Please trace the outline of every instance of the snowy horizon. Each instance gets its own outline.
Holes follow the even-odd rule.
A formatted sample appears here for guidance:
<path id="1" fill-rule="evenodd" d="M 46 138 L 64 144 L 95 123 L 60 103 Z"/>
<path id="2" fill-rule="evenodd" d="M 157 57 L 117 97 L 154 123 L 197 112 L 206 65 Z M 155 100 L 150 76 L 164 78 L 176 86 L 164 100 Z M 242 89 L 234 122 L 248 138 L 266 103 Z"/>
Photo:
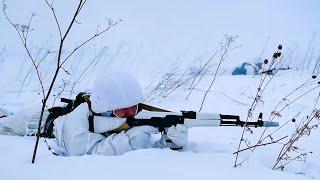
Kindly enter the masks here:
<path id="1" fill-rule="evenodd" d="M 1 11 L 0 18 L 0 129 L 0 158 L 5 163 L 0 163 L 0 180 L 39 179 L 89 179 L 93 177 L 99 179 L 119 178 L 119 174 L 128 179 L 181 179 L 186 180 L 199 178 L 206 179 L 243 179 L 280 180 L 284 179 L 299 180 L 320 180 L 319 124 L 320 54 L 320 1 L 316 0 L 303 1 L 299 0 L 263 0 L 259 1 L 249 0 L 238 1 L 228 0 L 223 1 L 213 0 L 163 0 L 159 1 L 139 0 L 135 1 L 123 0 L 87 1 L 68 37 L 62 53 L 64 57 L 85 40 L 106 27 L 110 19 L 114 21 L 122 20 L 119 24 L 80 49 L 70 58 L 60 71 L 47 104 L 47 108 L 66 105 L 60 102 L 60 98 L 73 98 L 80 92 L 91 92 L 94 79 L 100 75 L 112 71 L 125 71 L 135 76 L 141 85 L 146 103 L 176 112 L 183 110 L 210 113 L 237 115 L 243 120 L 256 121 L 259 114 L 263 112 L 263 120 L 273 120 L 281 125 L 280 131 L 273 128 L 266 129 L 267 133 L 275 132 L 265 138 L 264 144 L 284 137 L 280 143 L 274 142 L 269 145 L 263 145 L 252 152 L 250 150 L 240 153 L 240 168 L 233 168 L 235 157 L 243 127 L 198 127 L 189 129 L 188 143 L 181 152 L 153 148 L 133 151 L 117 156 L 90 155 L 69 157 L 55 156 L 49 151 L 46 140 L 41 137 L 35 165 L 30 163 L 35 137 L 26 135 L 15 137 L 1 134 L 10 121 L 6 119 L 22 112 L 20 119 L 35 118 L 34 109 L 40 109 L 42 97 L 41 90 L 34 68 L 14 28 L 10 25 Z M 56 66 L 56 54 L 59 43 L 59 33 L 53 16 L 44 0 L 5 0 L 5 11 L 14 24 L 26 25 L 33 13 L 32 30 L 28 35 L 28 42 L 32 55 L 38 60 L 45 57 L 39 66 L 40 73 L 46 92 Z M 292 154 L 278 164 L 278 169 L 274 170 L 276 160 L 283 147 L 310 115 L 315 115 L 310 134 L 302 137 L 288 152 Z M 63 33 L 71 19 L 78 1 L 69 1 L 55 0 L 53 4 Z M 240 148 L 247 148 L 257 141 L 264 128 L 252 128 L 253 133 L 244 130 L 245 140 Z M 220 45 L 229 38 L 235 40 L 224 58 Z M 23 131 L 28 129 L 28 125 L 17 121 L 10 124 L 23 126 Z M 295 152 L 302 153 L 300 158 L 291 160 Z M 250 116 L 250 110 L 257 99 L 256 106 Z M 273 59 L 274 52 L 283 54 Z M 289 162 L 281 171 L 281 163 Z M 264 89 L 262 94 L 257 93 L 257 89 Z M 152 138 L 157 139 L 160 134 L 155 134 Z M 271 69 L 267 67 L 274 62 Z M 163 170 L 166 174 L 160 175 Z"/>

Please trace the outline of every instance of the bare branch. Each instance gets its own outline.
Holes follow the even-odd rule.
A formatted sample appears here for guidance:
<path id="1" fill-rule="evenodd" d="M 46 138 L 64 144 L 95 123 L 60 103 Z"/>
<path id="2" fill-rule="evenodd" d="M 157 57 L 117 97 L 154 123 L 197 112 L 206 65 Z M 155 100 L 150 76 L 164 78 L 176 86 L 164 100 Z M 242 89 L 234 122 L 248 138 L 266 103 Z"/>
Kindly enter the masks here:
<path id="1" fill-rule="evenodd" d="M 263 91 L 265 88 L 269 83 L 266 84 L 262 90 L 262 88 L 266 79 L 266 77 L 269 75 L 265 74 L 260 76 L 260 79 L 256 94 L 251 106 L 248 111 L 244 127 L 243 128 L 242 133 L 240 138 L 238 147 L 236 152 L 236 156 L 234 164 L 234 167 L 236 167 L 240 164 L 238 164 L 238 159 L 240 150 L 242 143 L 242 139 L 244 139 L 244 134 L 246 129 L 246 125 L 249 120 L 252 116 L 252 114 L 254 110 L 259 103 L 263 101 L 261 99 Z M 277 50 L 273 55 L 271 63 L 266 59 L 265 61 L 264 59 L 264 64 L 268 64 L 268 70 L 270 70 L 273 66 L 274 65 L 276 60 L 281 56 L 282 45 L 279 45 Z"/>
<path id="2" fill-rule="evenodd" d="M 277 112 L 278 115 L 280 113 L 292 104 L 306 95 L 319 88 L 320 86 L 320 85 L 318 85 L 314 87 L 300 95 L 296 97 L 296 98 L 289 102 L 283 107 L 278 111 Z M 263 136 L 265 133 L 266 132 L 266 128 L 265 128 L 260 137 L 258 141 L 259 142 L 263 141 L 261 140 L 264 139 L 265 139 L 265 136 L 263 139 Z M 269 121 L 273 121 L 275 119 L 276 115 L 275 114 L 271 117 L 271 114 L 270 116 L 271 118 L 269 118 Z"/>
<path id="3" fill-rule="evenodd" d="M 249 147 L 245 148 L 233 153 L 234 154 L 236 154 L 240 152 L 255 148 L 260 146 L 264 146 L 277 143 L 282 140 L 288 137 L 289 136 L 285 136 L 275 141 L 272 141 L 268 143 L 258 144 L 251 146 L 247 146 Z"/>
<path id="4" fill-rule="evenodd" d="M 61 90 L 54 98 L 53 102 L 52 107 L 54 106 L 56 101 L 59 97 L 64 91 L 66 87 L 67 84 L 65 80 L 63 80 L 63 85 Z"/>
<path id="5" fill-rule="evenodd" d="M 315 121 L 313 120 L 318 119 L 319 110 L 315 109 L 310 116 L 307 116 L 307 117 L 303 122 L 294 132 L 288 142 L 284 144 L 279 154 L 273 167 L 274 170 L 279 169 L 283 170 L 285 166 L 286 165 L 298 159 L 298 161 L 301 156 L 305 156 L 308 154 L 306 153 L 301 153 L 300 152 L 301 150 L 297 147 L 295 145 L 298 141 L 302 139 L 302 138 L 310 135 L 312 130 L 318 128 L 320 123 L 319 121 Z M 290 158 L 289 153 L 300 153 L 300 154 L 299 155 L 294 157 L 295 158 Z"/>
<path id="6" fill-rule="evenodd" d="M 226 39 L 223 45 L 221 45 L 222 52 L 221 53 L 223 54 L 221 54 L 219 62 L 214 75 L 210 85 L 209 86 L 202 100 L 201 107 L 200 105 L 199 113 L 202 110 L 204 103 L 206 99 L 206 97 L 216 79 L 218 72 L 222 63 L 225 59 L 228 53 L 233 47 L 231 47 L 232 43 L 237 39 L 237 37 L 229 36 L 230 37 L 226 37 Z"/>
<path id="7" fill-rule="evenodd" d="M 212 55 L 207 61 L 195 75 L 192 82 L 191 83 L 189 90 L 190 89 L 191 89 L 188 94 L 186 98 L 186 100 L 188 99 L 192 92 L 201 80 L 208 70 L 209 68 L 209 66 L 212 61 L 216 56 L 218 54 L 219 50 L 218 50 L 216 51 L 212 54 Z M 200 74 L 201 76 L 201 74 L 203 75 L 199 78 L 198 83 L 194 84 L 197 79 Z"/>
<path id="8" fill-rule="evenodd" d="M 33 19 L 33 18 L 35 15 L 36 14 L 32 14 L 28 23 L 27 28 L 27 29 L 25 37 L 26 44 L 27 44 L 27 40 L 29 32 L 33 30 L 32 28 L 31 30 L 31 23 Z"/>
<path id="9" fill-rule="evenodd" d="M 97 32 L 92 36 L 83 42 L 79 45 L 75 47 L 69 55 L 64 59 L 60 65 L 60 67 L 63 66 L 64 63 L 79 49 L 83 46 L 88 43 L 102 34 L 106 32 L 115 26 L 123 20 L 119 20 L 113 23 L 114 24 L 109 24 L 108 27 L 103 30 L 99 32 Z"/>
<path id="10" fill-rule="evenodd" d="M 80 0 L 77 8 L 69 25 L 67 29 L 67 30 L 63 36 L 61 40 L 61 42 L 65 42 L 64 41 L 68 35 L 77 17 L 80 12 L 80 11 L 85 3 L 87 1 L 85 0 Z"/>
<path id="11" fill-rule="evenodd" d="M 40 116 L 40 120 L 38 126 L 37 133 L 37 137 L 35 145 L 32 159 L 32 163 L 34 163 L 36 155 L 38 145 L 41 131 L 41 126 L 44 110 L 46 106 L 47 101 L 50 96 L 52 90 L 59 72 L 61 67 L 60 65 L 62 53 L 62 51 L 64 47 L 64 42 L 70 31 L 73 25 L 75 20 L 84 4 L 83 3 L 87 1 L 85 0 L 80 0 L 76 11 L 70 23 L 66 32 L 60 42 L 57 58 L 57 64 L 55 72 L 52 79 L 47 93 L 44 99 L 43 98 L 43 103 Z"/>
<path id="12" fill-rule="evenodd" d="M 26 50 L 28 56 L 32 63 L 35 68 L 36 73 L 39 81 L 40 86 L 41 86 L 43 98 L 45 98 L 45 93 L 42 79 L 38 68 L 37 67 L 36 62 L 31 53 L 27 44 L 27 36 L 25 36 L 23 32 L 19 29 L 17 24 L 14 24 L 8 16 L 6 12 L 7 7 L 5 3 L 5 1 L 3 1 L 3 12 L 6 19 L 9 23 L 16 31 L 23 45 L 25 50 Z M 30 25 L 33 17 L 32 15 L 29 22 L 29 26 Z"/>
<path id="13" fill-rule="evenodd" d="M 50 9 L 53 15 L 59 32 L 60 39 L 62 39 L 62 32 L 60 26 L 60 24 L 57 18 L 54 7 L 53 6 L 53 0 L 51 4 L 49 4 L 48 0 L 45 0 L 45 1 L 47 5 Z"/>

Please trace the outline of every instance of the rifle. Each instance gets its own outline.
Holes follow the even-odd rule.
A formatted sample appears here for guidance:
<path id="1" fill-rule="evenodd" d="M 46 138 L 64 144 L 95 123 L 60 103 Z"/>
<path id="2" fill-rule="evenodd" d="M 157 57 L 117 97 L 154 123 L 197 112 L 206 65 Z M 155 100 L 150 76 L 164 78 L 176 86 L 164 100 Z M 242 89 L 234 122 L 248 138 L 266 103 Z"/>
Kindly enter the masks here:
<path id="1" fill-rule="evenodd" d="M 135 117 L 131 118 L 122 118 L 124 123 L 120 127 L 110 132 L 121 132 L 122 130 L 126 130 L 132 127 L 139 126 L 147 125 L 152 126 L 159 129 L 159 131 L 164 132 L 170 127 L 179 124 L 184 124 L 187 128 L 198 127 L 212 127 L 225 126 L 256 127 L 275 127 L 279 126 L 279 122 L 263 121 L 262 118 L 262 113 L 260 113 L 258 120 L 255 122 L 249 122 L 241 121 L 239 116 L 235 115 L 225 115 L 214 113 L 201 113 L 193 111 L 181 111 L 180 113 L 176 113 L 152 106 L 141 103 L 138 105 L 139 113 Z M 49 113 L 50 113 L 46 120 L 44 124 L 43 133 L 39 134 L 42 136 L 52 138 L 54 137 L 53 132 L 53 122 L 57 117 L 68 114 L 81 104 L 86 102 L 85 93 L 79 93 L 75 100 L 63 98 L 61 98 L 61 102 L 67 103 L 67 105 L 63 107 L 55 107 L 48 109 Z M 88 118 L 89 124 L 89 131 L 94 132 L 93 127 L 93 116 Z"/>
<path id="2" fill-rule="evenodd" d="M 259 117 L 256 122 L 248 121 L 249 122 L 241 121 L 239 116 L 233 115 L 225 115 L 214 113 L 201 113 L 193 111 L 181 111 L 181 113 L 167 112 L 161 112 L 141 111 L 133 118 L 126 118 L 126 124 L 130 127 L 140 126 L 147 125 L 159 128 L 159 130 L 163 132 L 168 128 L 174 125 L 180 124 L 184 124 L 187 128 L 198 127 L 216 127 L 223 126 L 256 127 L 254 128 L 261 127 L 279 127 L 279 122 L 263 121 L 262 118 L 263 114 L 260 112 Z"/>

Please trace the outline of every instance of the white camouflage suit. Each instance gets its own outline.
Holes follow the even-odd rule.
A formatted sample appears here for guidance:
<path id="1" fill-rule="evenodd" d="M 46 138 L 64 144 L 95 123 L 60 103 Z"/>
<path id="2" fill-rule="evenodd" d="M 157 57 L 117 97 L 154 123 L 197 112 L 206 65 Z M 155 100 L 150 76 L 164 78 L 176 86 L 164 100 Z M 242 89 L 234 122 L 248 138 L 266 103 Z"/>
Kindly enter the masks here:
<path id="1" fill-rule="evenodd" d="M 111 134 L 105 133 L 119 127 L 126 120 L 122 118 L 94 116 L 94 133 L 90 132 L 89 129 L 88 117 L 90 113 L 88 105 L 84 103 L 68 114 L 59 118 L 54 121 L 54 133 L 59 147 L 58 152 L 67 156 L 74 156 L 88 154 L 111 155 L 119 155 L 133 150 L 152 147 L 169 147 L 164 138 L 162 138 L 158 141 L 154 143 L 150 142 L 151 133 L 152 134 L 158 133 L 158 129 L 150 126 L 146 126 L 134 127 L 126 131 Z M 105 112 L 128 107 L 142 102 L 143 98 L 141 89 L 139 83 L 132 77 L 128 74 L 124 73 L 113 73 L 97 78 L 93 86 L 91 95 L 92 105 L 92 110 L 96 112 Z M 179 125 L 168 128 L 167 137 L 171 139 L 174 145 L 182 147 L 187 143 L 187 128 L 182 125 Z"/>
<path id="2" fill-rule="evenodd" d="M 186 127 L 182 125 L 173 126 L 168 129 L 166 137 L 162 136 L 160 140 L 152 142 L 150 139 L 152 134 L 159 133 L 157 128 L 149 126 L 144 126 L 134 127 L 126 131 L 110 134 L 107 132 L 118 128 L 125 120 L 124 118 L 111 117 L 105 116 L 94 116 L 94 133 L 89 131 L 88 117 L 91 113 L 86 103 L 83 103 L 70 113 L 64 116 L 57 118 L 54 122 L 54 139 L 47 139 L 48 144 L 54 152 L 60 155 L 71 156 L 76 156 L 88 154 L 111 155 L 120 155 L 129 151 L 138 149 L 154 147 L 158 148 L 175 147 L 182 147 L 186 145 L 188 132 Z M 116 109 L 120 109 L 133 106 L 143 101 L 143 97 L 139 82 L 127 73 L 112 73 L 97 78 L 92 88 L 91 96 L 92 110 L 97 113 L 110 112 Z M 30 127 L 35 131 L 39 116 L 39 111 L 34 108 L 28 108 L 6 118 L 0 126 L 0 134 L 13 135 L 20 135 L 18 136 L 28 135 Z M 172 143 L 166 143 L 167 138 L 171 139 Z M 49 113 L 45 111 L 45 117 Z"/>

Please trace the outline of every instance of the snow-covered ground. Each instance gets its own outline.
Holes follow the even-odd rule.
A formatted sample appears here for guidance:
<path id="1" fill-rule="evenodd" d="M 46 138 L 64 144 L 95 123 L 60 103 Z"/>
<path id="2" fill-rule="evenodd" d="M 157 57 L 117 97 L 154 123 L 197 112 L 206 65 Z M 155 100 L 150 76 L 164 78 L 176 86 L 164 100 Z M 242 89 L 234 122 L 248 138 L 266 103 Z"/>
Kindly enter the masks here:
<path id="1" fill-rule="evenodd" d="M 120 156 L 94 156 L 72 157 L 61 157 L 53 155 L 47 148 L 46 143 L 41 139 L 35 165 L 30 163 L 35 139 L 34 137 L 22 137 L 0 136 L 0 154 L 2 162 L 0 166 L 1 171 L 0 175 L 1 179 L 19 179 L 23 178 L 30 179 L 81 179 L 96 178 L 151 179 L 190 179 L 199 178 L 210 179 L 214 178 L 225 179 L 297 179 L 320 179 L 320 165 L 319 160 L 320 156 L 318 138 L 320 134 L 319 130 L 315 129 L 310 136 L 300 142 L 298 146 L 306 152 L 313 151 L 313 153 L 307 156 L 306 162 L 293 162 L 285 168 L 284 172 L 271 170 L 281 146 L 277 144 L 259 148 L 253 153 L 240 153 L 240 159 L 248 158 L 240 168 L 233 168 L 235 155 L 231 154 L 237 149 L 242 128 L 228 127 L 214 127 L 212 128 L 196 128 L 190 129 L 189 142 L 183 152 L 178 152 L 167 149 L 150 149 L 133 151 Z M 244 76 L 219 76 L 205 103 L 203 112 L 213 112 L 225 114 L 238 114 L 244 119 L 255 92 L 260 77 Z M 286 95 L 310 77 L 297 75 L 293 72 L 284 72 L 279 74 L 272 80 L 263 97 L 264 103 L 258 106 L 257 112 L 263 112 L 266 119 L 274 106 Z M 179 89 L 167 98 L 158 98 L 153 104 L 173 110 L 198 110 L 203 95 L 203 91 L 207 86 L 211 76 L 205 78 L 196 91 L 186 100 L 187 90 L 183 88 Z M 303 116 L 310 112 L 319 88 L 300 100 L 295 103 L 282 113 L 282 117 L 274 119 L 282 125 L 299 112 L 302 112 L 301 118 L 297 118 L 297 122 L 288 125 L 272 137 L 276 138 L 291 134 Z M 254 135 L 245 134 L 248 138 L 257 140 L 263 129 L 253 129 Z M 307 87 L 296 93 L 304 93 Z M 294 95 L 288 100 L 292 100 L 299 95 Z M 12 107 L 18 108 L 18 106 L 11 104 Z M 10 98 L 5 100 L 9 102 Z"/>
<path id="2" fill-rule="evenodd" d="M 305 1 L 293 0 L 278 1 L 274 0 L 254 1 L 246 0 L 237 2 L 230 0 L 223 1 L 203 0 L 199 1 L 169 0 L 156 1 L 142 0 L 134 1 L 116 0 L 88 1 L 66 45 L 65 54 L 105 24 L 106 16 L 115 20 L 120 18 L 124 20 L 104 36 L 85 47 L 73 56 L 65 68 L 69 73 L 61 72 L 48 106 L 61 104 L 58 98 L 54 101 L 54 97 L 73 97 L 77 92 L 89 89 L 95 76 L 111 69 L 128 71 L 134 74 L 142 85 L 145 94 L 148 95 L 156 83 L 161 80 L 162 75 L 175 68 L 174 77 L 178 77 L 186 68 L 198 68 L 206 62 L 219 46 L 225 34 L 240 36 L 235 44 L 239 48 L 233 49 L 223 63 L 217 78 L 204 104 L 203 112 L 239 115 L 244 120 L 257 90 L 260 76 L 231 76 L 232 69 L 244 62 L 256 63 L 264 58 L 270 59 L 279 42 L 283 45 L 284 68 L 288 65 L 294 69 L 278 73 L 268 86 L 262 96 L 262 101 L 253 113 L 253 120 L 257 119 L 259 113 L 264 112 L 264 120 L 267 120 L 274 107 L 289 93 L 311 77 L 312 66 L 318 61 L 320 25 L 318 21 L 320 17 L 320 3 L 316 0 Z M 45 142 L 41 138 L 35 165 L 30 162 L 35 141 L 35 137 L 17 137 L 0 135 L 0 180 L 45 179 L 160 179 L 251 179 L 281 180 L 286 179 L 320 179 L 320 160 L 319 129 L 314 129 L 310 136 L 297 142 L 301 152 L 314 152 L 307 155 L 305 162 L 295 161 L 286 166 L 284 171 L 272 170 L 274 164 L 282 144 L 275 144 L 257 148 L 253 153 L 249 151 L 240 154 L 240 161 L 245 160 L 240 168 L 233 168 L 235 157 L 232 153 L 236 151 L 243 128 L 227 127 L 195 128 L 189 130 L 189 143 L 182 153 L 166 149 L 149 149 L 133 151 L 120 156 L 99 156 L 61 157 L 51 154 Z M 0 22 L 0 113 L 7 114 L 18 112 L 21 108 L 41 103 L 41 95 L 35 73 L 15 32 L 1 14 Z M 28 22 L 31 13 L 36 13 L 29 44 L 33 54 L 39 58 L 43 56 L 47 50 L 56 48 L 57 33 L 54 21 L 44 1 L 32 0 L 22 4 L 19 0 L 7 0 L 7 13 L 16 23 L 23 24 Z M 202 98 L 212 79 L 212 75 L 206 75 L 188 98 L 190 82 L 185 84 L 166 97 L 154 95 L 147 99 L 148 103 L 175 111 L 186 110 L 199 110 Z M 272 136 L 276 139 L 292 134 L 303 118 L 310 114 L 320 89 L 316 89 L 288 107 L 275 120 L 282 125 L 299 113 L 296 123 L 290 123 Z M 65 27 L 75 3 L 55 0 L 55 4 L 59 19 Z M 40 66 L 45 84 L 49 82 L 55 66 L 54 55 L 50 55 Z M 280 108 L 317 85 L 319 77 L 287 98 Z M 253 129 L 253 135 L 247 132 L 245 136 L 254 144 L 264 128 Z M 302 70 L 302 65 L 305 59 L 312 61 L 308 69 Z M 218 62 L 218 57 L 212 65 L 213 72 Z M 62 82 L 68 83 L 65 88 Z M 269 128 L 268 133 L 275 129 Z"/>

